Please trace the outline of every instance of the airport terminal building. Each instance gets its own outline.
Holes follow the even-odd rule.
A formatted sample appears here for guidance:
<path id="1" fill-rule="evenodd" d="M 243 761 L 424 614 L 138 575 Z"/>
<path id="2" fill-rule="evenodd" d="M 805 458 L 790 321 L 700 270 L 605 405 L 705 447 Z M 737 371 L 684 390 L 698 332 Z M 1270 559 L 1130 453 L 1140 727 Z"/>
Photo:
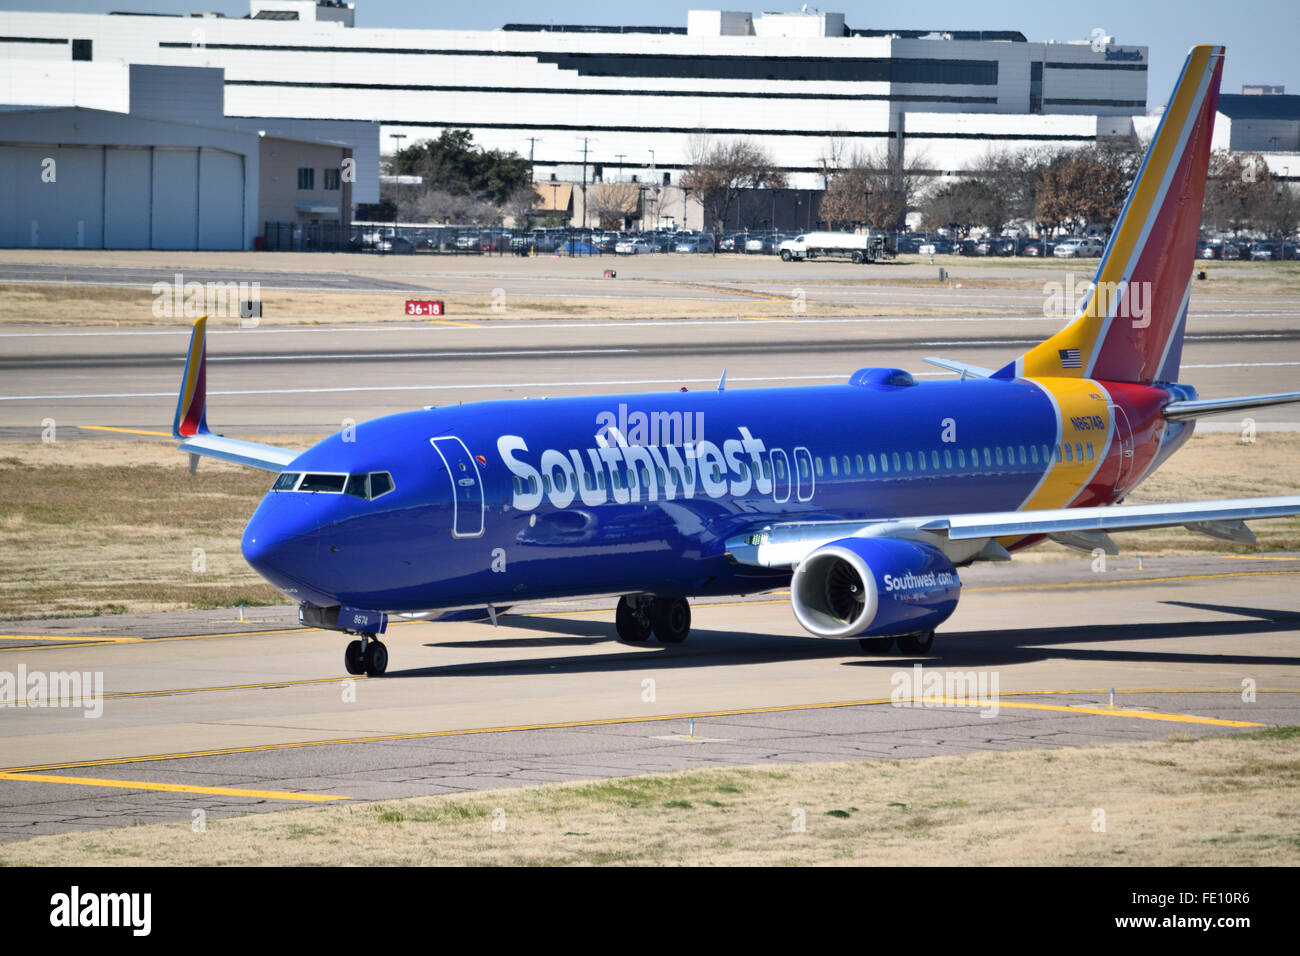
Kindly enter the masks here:
<path id="1" fill-rule="evenodd" d="M 477 143 L 531 157 L 538 181 L 599 181 L 677 182 L 700 137 L 750 136 L 766 148 L 796 187 L 819 189 L 828 143 L 875 152 L 898 141 L 937 175 L 958 174 L 993 145 L 1011 148 L 1084 143 L 1102 135 L 1127 135 L 1146 106 L 1148 50 L 1100 36 L 1094 42 L 1030 42 L 1020 32 L 864 29 L 837 13 L 743 13 L 691 10 L 685 25 L 631 27 L 506 25 L 498 30 L 374 29 L 354 26 L 358 11 L 335 0 L 251 0 L 249 16 L 82 15 L 52 12 L 0 12 L 0 58 L 33 58 L 223 69 L 225 115 L 247 122 L 378 121 L 383 153 L 454 127 L 470 129 Z M 367 166 L 368 145 L 352 143 L 362 171 L 355 198 L 368 202 L 377 171 Z"/>

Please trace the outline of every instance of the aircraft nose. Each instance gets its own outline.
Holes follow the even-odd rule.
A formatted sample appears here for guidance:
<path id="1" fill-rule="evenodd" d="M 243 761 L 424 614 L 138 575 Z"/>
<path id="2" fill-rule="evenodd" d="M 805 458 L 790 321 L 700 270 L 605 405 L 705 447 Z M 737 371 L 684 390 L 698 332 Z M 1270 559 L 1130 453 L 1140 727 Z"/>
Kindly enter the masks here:
<path id="1" fill-rule="evenodd" d="M 281 590 L 299 597 L 305 596 L 303 590 L 316 562 L 319 537 L 317 524 L 305 509 L 292 507 L 298 503 L 293 501 L 287 508 L 280 500 L 271 499 L 263 502 L 247 524 L 241 542 L 241 549 L 247 563 L 269 582 Z"/>

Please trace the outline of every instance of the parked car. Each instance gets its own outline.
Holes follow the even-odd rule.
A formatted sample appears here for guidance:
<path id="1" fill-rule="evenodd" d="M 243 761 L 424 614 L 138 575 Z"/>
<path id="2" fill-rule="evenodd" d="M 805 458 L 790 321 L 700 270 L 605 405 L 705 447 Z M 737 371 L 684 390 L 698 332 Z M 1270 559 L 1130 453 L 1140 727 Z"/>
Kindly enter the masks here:
<path id="1" fill-rule="evenodd" d="M 1052 257 L 1057 244 L 1055 240 L 1040 238 L 1027 241 L 1023 248 L 1023 255 L 1031 257 Z"/>
<path id="2" fill-rule="evenodd" d="M 1060 241 L 1052 252 L 1054 256 L 1060 258 L 1083 258 L 1100 256 L 1104 249 L 1104 243 L 1096 237 L 1073 237 Z"/>
<path id="3" fill-rule="evenodd" d="M 922 255 L 950 254 L 956 250 L 953 241 L 943 236 L 935 236 L 919 246 L 917 252 Z"/>
<path id="4" fill-rule="evenodd" d="M 1251 261 L 1271 261 L 1281 258 L 1279 245 L 1275 242 L 1261 241 L 1252 243 L 1249 253 L 1249 257 Z"/>
<path id="5" fill-rule="evenodd" d="M 774 253 L 775 249 L 774 237 L 770 236 L 753 236 L 746 239 L 744 251 L 748 254 L 770 254 Z"/>
<path id="6" fill-rule="evenodd" d="M 646 239 L 641 237 L 620 240 L 615 246 L 615 253 L 619 255 L 631 255 L 652 253 L 658 251 L 656 246 Z"/>
<path id="7" fill-rule="evenodd" d="M 710 237 L 700 235 L 680 238 L 674 248 L 677 253 L 712 253 L 714 249 L 713 243 Z"/>
<path id="8" fill-rule="evenodd" d="M 375 248 L 379 251 L 387 253 L 395 253 L 402 254 L 415 252 L 415 245 L 411 240 L 401 236 L 392 236 L 394 237 L 382 239 L 376 244 Z"/>

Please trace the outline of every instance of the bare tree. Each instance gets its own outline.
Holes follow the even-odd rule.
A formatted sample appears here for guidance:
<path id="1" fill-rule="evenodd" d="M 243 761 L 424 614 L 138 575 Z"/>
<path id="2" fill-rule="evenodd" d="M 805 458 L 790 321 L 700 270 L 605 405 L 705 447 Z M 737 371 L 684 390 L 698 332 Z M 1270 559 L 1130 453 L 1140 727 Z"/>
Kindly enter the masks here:
<path id="1" fill-rule="evenodd" d="M 752 140 L 740 138 L 714 143 L 703 135 L 692 137 L 690 163 L 682 178 L 682 186 L 690 190 L 702 204 L 705 221 L 721 231 L 729 211 L 744 190 L 782 188 L 787 184 L 784 172 L 775 166 L 769 154 Z"/>
<path id="2" fill-rule="evenodd" d="M 503 206 L 503 211 L 511 220 L 514 228 L 527 228 L 535 212 L 540 198 L 533 184 L 527 184 L 516 189 L 507 197 Z"/>
<path id="3" fill-rule="evenodd" d="M 1038 222 L 1054 229 L 1063 227 L 1072 232 L 1078 231 L 1087 225 L 1111 223 L 1118 218 L 1137 172 L 1141 158 L 1132 148 L 1104 144 L 1059 152 L 1046 163 L 1039 173 L 1035 198 L 1035 217 Z"/>
<path id="4" fill-rule="evenodd" d="M 622 219 L 636 215 L 639 201 L 639 189 L 634 183 L 609 183 L 590 185 L 588 192 L 588 205 L 591 215 L 602 228 L 618 228 Z"/>
<path id="5" fill-rule="evenodd" d="M 920 155 L 905 161 L 900 146 L 894 145 L 880 153 L 870 154 L 858 150 L 849 155 L 846 165 L 835 173 L 828 186 L 820 207 L 820 218 L 833 226 L 851 226 L 865 222 L 872 228 L 881 230 L 902 228 L 907 214 L 916 202 L 921 190 L 924 159 Z"/>
<path id="6" fill-rule="evenodd" d="M 1268 227 L 1260 225 L 1270 220 L 1270 213 L 1277 200 L 1270 171 L 1265 158 L 1256 152 L 1234 153 L 1227 150 L 1216 150 L 1211 156 L 1202 220 L 1205 225 L 1216 231 L 1238 231 L 1254 228 L 1271 231 Z M 1285 213 L 1285 204 L 1277 211 Z"/>

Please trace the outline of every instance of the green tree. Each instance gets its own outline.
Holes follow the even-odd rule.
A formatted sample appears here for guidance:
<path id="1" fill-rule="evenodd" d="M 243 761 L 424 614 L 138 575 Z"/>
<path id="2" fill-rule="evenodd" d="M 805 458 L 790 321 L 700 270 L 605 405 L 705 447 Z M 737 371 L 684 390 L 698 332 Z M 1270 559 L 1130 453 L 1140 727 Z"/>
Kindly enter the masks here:
<path id="1" fill-rule="evenodd" d="M 505 206 L 524 189 L 531 189 L 531 172 L 529 162 L 515 153 L 484 149 L 475 145 L 471 133 L 462 129 L 446 129 L 435 139 L 418 142 L 396 152 L 390 167 L 394 174 L 422 177 L 420 186 L 391 186 L 383 190 L 383 198 L 394 203 L 408 215 L 421 218 L 444 211 L 459 219 L 470 215 L 475 222 L 500 221 Z"/>

